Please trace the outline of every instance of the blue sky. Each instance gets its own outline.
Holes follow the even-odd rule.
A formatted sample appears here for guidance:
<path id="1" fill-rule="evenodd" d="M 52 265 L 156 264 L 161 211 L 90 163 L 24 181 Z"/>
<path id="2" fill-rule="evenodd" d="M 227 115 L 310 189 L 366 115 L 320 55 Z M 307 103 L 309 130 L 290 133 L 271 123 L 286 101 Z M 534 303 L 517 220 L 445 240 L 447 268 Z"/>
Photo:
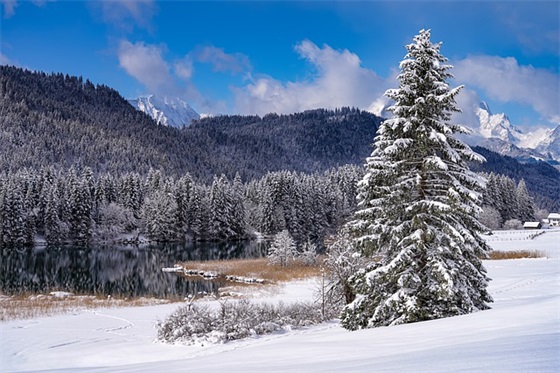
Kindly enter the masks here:
<path id="1" fill-rule="evenodd" d="M 515 125 L 553 127 L 560 124 L 560 2 L 556 1 L 303 1 L 154 1 L 150 0 L 94 1 L 0 0 L 0 62 L 47 72 L 60 72 L 82 76 L 96 83 L 111 86 L 127 98 L 153 93 L 181 96 L 200 112 L 254 114 L 271 112 L 286 113 L 321 107 L 353 106 L 374 110 L 384 104 L 383 92 L 398 85 L 396 78 L 398 66 L 406 52 L 404 47 L 423 28 L 432 29 L 432 42 L 443 41 L 442 52 L 455 67 L 453 85 L 465 84 L 458 101 L 465 112 L 462 121 L 472 120 L 469 114 L 480 100 L 486 100 L 494 112 L 506 112 Z"/>

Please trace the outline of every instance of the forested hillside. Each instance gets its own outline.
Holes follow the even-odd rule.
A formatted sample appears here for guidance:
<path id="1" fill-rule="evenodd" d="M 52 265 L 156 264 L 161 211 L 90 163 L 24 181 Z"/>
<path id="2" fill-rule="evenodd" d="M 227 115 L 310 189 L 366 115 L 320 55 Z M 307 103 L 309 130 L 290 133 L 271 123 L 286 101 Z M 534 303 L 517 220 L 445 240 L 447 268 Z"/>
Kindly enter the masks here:
<path id="1" fill-rule="evenodd" d="M 507 176 L 517 182 L 524 180 L 535 202 L 536 206 L 551 211 L 560 211 L 560 171 L 546 162 L 541 161 L 527 164 L 522 163 L 511 157 L 501 155 L 481 147 L 475 147 L 474 150 L 486 158 L 486 162 L 481 164 L 472 164 L 471 169 L 482 172 L 499 174 Z"/>
<path id="2" fill-rule="evenodd" d="M 75 165 L 91 168 L 95 173 L 106 172 L 114 173 L 137 172 L 144 175 L 152 168 L 160 170 L 166 174 L 178 176 L 188 172 L 195 178 L 211 181 L 214 175 L 224 174 L 232 179 L 238 172 L 244 181 L 259 177 L 270 171 L 288 170 L 308 172 L 322 171 L 349 163 L 361 164 L 370 151 L 369 147 L 381 118 L 356 109 L 316 110 L 292 115 L 242 116 L 227 116 L 204 119 L 184 130 L 157 125 L 151 118 L 135 109 L 113 89 L 105 86 L 95 86 L 86 79 L 59 74 L 36 73 L 8 66 L 0 66 L 0 169 L 18 170 L 25 167 L 35 169 L 47 166 L 66 168 Z"/>
<path id="3" fill-rule="evenodd" d="M 179 178 L 187 172 L 196 180 L 210 185 L 214 176 L 223 174 L 231 180 L 238 174 L 244 182 L 263 177 L 266 173 L 283 170 L 308 173 L 320 172 L 347 164 L 362 165 L 371 152 L 371 144 L 381 119 L 370 113 L 350 108 L 331 110 L 320 109 L 287 115 L 268 114 L 264 116 L 221 116 L 202 119 L 183 129 L 159 126 L 148 116 L 134 109 L 118 92 L 104 85 L 95 85 L 85 79 L 59 74 L 38 73 L 8 66 L 0 66 L 0 170 L 15 172 L 24 168 L 37 171 L 49 167 L 66 170 L 73 166 L 79 168 L 90 167 L 94 174 L 107 173 L 117 176 L 132 172 L 145 176 L 151 168 L 159 170 L 165 175 Z M 517 182 L 525 178 L 529 190 L 539 207 L 555 211 L 560 210 L 560 172 L 545 163 L 525 165 L 482 148 L 475 148 L 489 160 L 483 165 L 473 165 L 476 171 L 506 174 Z"/>
<path id="4" fill-rule="evenodd" d="M 0 66 L 0 170 L 17 170 L 25 167 L 35 169 L 52 165 L 63 168 L 73 165 L 89 166 L 95 171 L 125 172 L 134 170 L 145 174 L 152 167 L 166 169 L 186 167 L 186 162 L 174 156 L 186 152 L 185 145 L 172 129 L 156 126 L 151 118 L 136 110 L 114 90 L 105 86 L 95 86 L 87 80 L 60 74 L 35 73 L 12 67 Z"/>

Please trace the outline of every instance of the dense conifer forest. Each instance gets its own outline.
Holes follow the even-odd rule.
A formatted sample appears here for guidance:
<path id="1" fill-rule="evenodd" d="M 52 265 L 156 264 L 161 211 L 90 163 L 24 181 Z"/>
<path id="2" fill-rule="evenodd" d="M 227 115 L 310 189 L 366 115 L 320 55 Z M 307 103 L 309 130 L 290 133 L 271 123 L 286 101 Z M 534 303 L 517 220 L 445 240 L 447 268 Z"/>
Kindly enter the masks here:
<path id="1" fill-rule="evenodd" d="M 297 242 L 310 241 L 321 244 L 325 236 L 334 232 L 355 207 L 356 185 L 362 173 L 361 167 L 345 166 L 322 173 L 307 174 L 284 171 L 270 173 L 244 184 L 238 176 L 231 180 L 225 176 L 215 177 L 210 184 L 195 182 L 188 173 L 176 179 L 151 169 L 145 177 L 135 173 L 127 173 L 117 177 L 110 174 L 93 175 L 91 168 L 59 170 L 49 167 L 37 171 L 24 170 L 0 175 L 0 244 L 15 246 L 33 245 L 38 236 L 49 245 L 71 242 L 84 244 L 122 241 L 137 242 L 144 237 L 159 242 L 196 240 L 229 241 L 251 238 L 258 232 L 269 236 L 287 229 Z"/>
<path id="2" fill-rule="evenodd" d="M 232 179 L 238 172 L 243 180 L 261 177 L 267 172 L 285 170 L 304 172 L 322 171 L 347 164 L 361 164 L 370 151 L 370 145 L 381 119 L 369 113 L 349 108 L 334 110 L 315 110 L 291 115 L 241 116 L 222 116 L 203 119 L 188 128 L 180 129 L 158 125 L 144 113 L 136 110 L 113 89 L 100 85 L 95 86 L 86 79 L 59 74 L 36 73 L 12 67 L 0 66 L 0 147 L 0 169 L 18 170 L 25 167 L 36 169 L 47 166 L 66 168 L 73 166 L 90 167 L 94 173 L 105 172 L 116 174 L 135 171 L 145 176 L 151 168 L 160 170 L 167 175 L 179 176 L 188 172 L 194 178 L 211 182 L 214 176 L 223 174 Z"/>
<path id="3" fill-rule="evenodd" d="M 230 240 L 247 238 L 255 232 L 274 234 L 286 229 L 299 242 L 306 240 L 321 242 L 355 207 L 355 183 L 362 178 L 364 159 L 371 154 L 371 144 L 382 119 L 370 113 L 351 108 L 332 110 L 319 109 L 288 115 L 269 114 L 264 116 L 221 116 L 202 119 L 183 129 L 159 126 L 148 116 L 136 110 L 115 90 L 78 77 L 29 71 L 9 66 L 0 66 L 0 242 L 12 245 L 30 244 L 38 234 L 48 242 L 113 240 L 123 233 L 131 235 L 144 234 L 153 240 L 166 241 L 190 239 L 203 240 Z M 489 162 L 472 166 L 475 171 L 506 175 L 515 187 L 522 179 L 536 207 L 556 211 L 560 209 L 560 172 L 546 163 L 526 165 L 481 148 L 476 148 Z M 518 217 L 499 205 L 491 206 L 502 213 L 501 222 Z"/>

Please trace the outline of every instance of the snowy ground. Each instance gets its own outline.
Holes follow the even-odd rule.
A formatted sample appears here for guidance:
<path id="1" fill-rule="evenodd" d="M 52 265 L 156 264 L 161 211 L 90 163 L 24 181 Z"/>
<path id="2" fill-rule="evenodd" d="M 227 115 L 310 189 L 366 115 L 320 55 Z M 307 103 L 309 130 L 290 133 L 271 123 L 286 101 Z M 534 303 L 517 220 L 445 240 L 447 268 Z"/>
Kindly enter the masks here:
<path id="1" fill-rule="evenodd" d="M 286 371 L 341 371 L 364 372 L 382 371 L 447 372 L 453 371 L 532 372 L 560 372 L 560 230 L 550 230 L 534 239 L 527 239 L 527 234 L 512 232 L 491 236 L 488 243 L 497 250 L 539 250 L 548 254 L 548 258 L 484 262 L 491 278 L 490 291 L 495 301 L 491 310 L 463 316 L 399 326 L 349 332 L 333 322 L 306 329 L 219 345 L 203 346 L 166 345 L 153 342 L 157 332 L 154 327 L 156 320 L 165 318 L 177 305 L 85 311 L 70 315 L 0 323 L 0 372 L 27 371 L 60 371 L 131 372 L 186 371 L 209 372 Z M 261 297 L 287 301 L 311 298 L 315 282 L 307 281 L 289 284 Z"/>

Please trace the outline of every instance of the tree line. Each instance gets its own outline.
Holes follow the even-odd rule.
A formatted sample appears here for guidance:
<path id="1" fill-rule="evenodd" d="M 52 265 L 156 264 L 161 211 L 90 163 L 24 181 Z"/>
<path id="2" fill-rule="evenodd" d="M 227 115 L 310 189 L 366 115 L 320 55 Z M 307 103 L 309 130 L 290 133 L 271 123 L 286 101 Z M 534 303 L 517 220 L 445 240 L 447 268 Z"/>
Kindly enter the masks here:
<path id="1" fill-rule="evenodd" d="M 538 220 L 545 217 L 549 214 L 547 210 L 540 210 L 535 207 L 535 203 L 528 191 L 526 183 L 523 179 L 516 183 L 514 179 L 504 175 L 492 173 L 486 175 L 487 183 L 482 195 L 482 204 L 483 211 L 480 215 L 480 219 L 483 224 L 490 229 L 510 228 L 511 229 L 520 228 L 523 222 Z"/>
<path id="2" fill-rule="evenodd" d="M 232 180 L 223 175 L 208 183 L 197 182 L 187 173 L 178 178 L 164 175 L 160 170 L 150 170 L 145 177 L 135 172 L 116 176 L 107 173 L 95 175 L 90 168 L 61 170 L 49 167 L 37 171 L 25 169 L 0 175 L 0 244 L 10 246 L 32 245 L 39 240 L 51 246 L 69 242 L 85 244 L 123 240 L 133 241 L 143 237 L 160 242 L 199 240 L 233 241 L 254 238 L 257 233 L 271 236 L 286 229 L 298 242 L 309 240 L 320 244 L 326 235 L 335 231 L 338 226 L 355 208 L 356 184 L 362 173 L 361 167 L 345 166 L 321 173 L 307 174 L 285 171 L 268 173 L 261 178 L 244 183 L 238 175 Z"/>

